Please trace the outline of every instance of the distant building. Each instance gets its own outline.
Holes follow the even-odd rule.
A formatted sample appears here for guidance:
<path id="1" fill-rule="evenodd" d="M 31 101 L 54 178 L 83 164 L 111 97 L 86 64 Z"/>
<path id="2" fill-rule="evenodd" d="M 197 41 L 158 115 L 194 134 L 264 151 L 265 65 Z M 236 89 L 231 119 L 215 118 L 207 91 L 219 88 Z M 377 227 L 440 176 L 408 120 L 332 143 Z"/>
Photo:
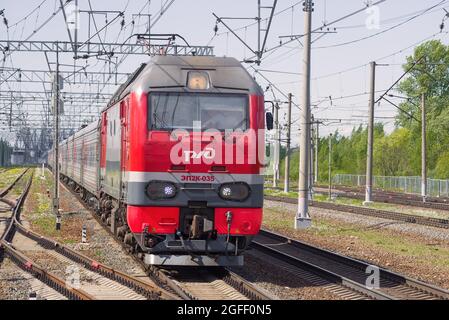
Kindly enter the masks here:
<path id="1" fill-rule="evenodd" d="M 19 150 L 15 149 L 11 155 L 11 165 L 23 165 L 25 161 L 25 150 Z"/>
<path id="2" fill-rule="evenodd" d="M 7 142 L 2 139 L 0 139 L 0 167 L 8 166 L 10 165 L 12 149 L 8 142 Z"/>

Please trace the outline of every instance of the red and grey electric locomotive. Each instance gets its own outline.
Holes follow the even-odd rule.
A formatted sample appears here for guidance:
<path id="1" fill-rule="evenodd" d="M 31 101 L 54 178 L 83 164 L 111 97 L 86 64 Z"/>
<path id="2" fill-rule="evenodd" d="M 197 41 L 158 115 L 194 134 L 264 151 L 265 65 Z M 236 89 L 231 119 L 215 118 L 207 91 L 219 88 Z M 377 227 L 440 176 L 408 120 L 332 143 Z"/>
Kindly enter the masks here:
<path id="1" fill-rule="evenodd" d="M 177 56 L 155 56 L 147 63 L 141 65 L 117 91 L 101 114 L 100 120 L 90 124 L 60 143 L 59 167 L 62 179 L 82 195 L 83 199 L 95 207 L 103 220 L 120 239 L 140 253 L 148 265 L 243 265 L 242 253 L 260 229 L 262 218 L 265 113 L 263 91 L 236 59 L 223 57 Z"/>

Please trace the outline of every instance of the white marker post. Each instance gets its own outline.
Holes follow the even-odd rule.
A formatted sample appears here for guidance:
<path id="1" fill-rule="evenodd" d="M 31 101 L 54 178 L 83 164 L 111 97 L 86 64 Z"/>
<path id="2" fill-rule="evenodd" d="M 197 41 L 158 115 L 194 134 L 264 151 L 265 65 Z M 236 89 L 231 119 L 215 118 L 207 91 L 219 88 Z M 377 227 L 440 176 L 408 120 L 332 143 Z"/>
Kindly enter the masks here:
<path id="1" fill-rule="evenodd" d="M 87 230 L 86 225 L 83 225 L 82 230 L 82 243 L 87 243 Z"/>

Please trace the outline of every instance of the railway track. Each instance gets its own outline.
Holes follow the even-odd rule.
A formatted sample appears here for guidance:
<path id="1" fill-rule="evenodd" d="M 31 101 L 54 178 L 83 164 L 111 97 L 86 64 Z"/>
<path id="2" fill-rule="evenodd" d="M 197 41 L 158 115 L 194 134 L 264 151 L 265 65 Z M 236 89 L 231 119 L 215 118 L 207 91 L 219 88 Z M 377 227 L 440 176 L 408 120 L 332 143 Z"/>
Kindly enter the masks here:
<path id="1" fill-rule="evenodd" d="M 220 267 L 205 268 L 201 268 L 201 272 L 198 272 L 199 269 L 179 268 L 174 268 L 166 269 L 147 265 L 142 261 L 142 257 L 132 252 L 131 248 L 127 246 L 111 232 L 110 227 L 102 221 L 99 215 L 87 204 L 82 199 L 74 190 L 64 183 L 63 184 L 91 214 L 96 220 L 122 247 L 145 271 L 152 281 L 159 285 L 163 289 L 168 291 L 182 299 L 189 300 L 212 299 L 239 299 L 262 300 L 271 300 L 276 298 L 262 289 L 257 287 L 228 269 Z"/>
<path id="2" fill-rule="evenodd" d="M 16 290 L 22 286 L 27 287 L 28 291 L 23 292 L 23 295 L 21 299 L 36 300 L 67 300 L 67 297 L 63 295 L 54 289 L 48 286 L 40 281 L 32 275 L 18 267 L 17 265 L 8 260 L 5 260 L 2 265 L 2 270 L 1 277 L 3 281 L 9 282 L 13 285 Z M 20 299 L 16 295 L 16 298 L 8 297 L 14 299 Z"/>
<path id="3" fill-rule="evenodd" d="M 349 295 L 348 290 L 356 294 L 356 298 L 366 298 L 388 300 L 402 299 L 429 300 L 449 299 L 449 291 L 393 272 L 376 266 L 371 265 L 367 262 L 344 256 L 337 253 L 315 247 L 303 242 L 285 237 L 279 234 L 265 230 L 261 230 L 260 234 L 254 239 L 251 245 L 255 250 L 273 259 L 277 259 L 288 265 L 295 272 L 308 272 L 334 285 L 340 285 L 341 288 L 329 288 L 333 291 L 345 296 Z M 375 278 L 367 278 L 374 272 L 378 272 L 378 283 L 370 281 Z"/>
<path id="4" fill-rule="evenodd" d="M 424 203 L 422 197 L 415 195 L 396 192 L 373 190 L 373 194 L 372 197 L 373 201 L 387 203 L 403 205 L 416 207 L 449 211 L 449 199 L 445 198 L 427 197 Z M 365 199 L 365 192 L 359 188 L 354 188 L 342 186 L 332 186 L 332 192 L 340 196 L 348 198 L 361 200 Z M 314 186 L 315 193 L 328 194 L 328 187 L 323 185 Z M 266 188 L 277 190 L 282 190 L 279 187 L 275 188 L 266 186 Z M 292 191 L 296 191 L 298 190 L 292 187 Z"/>
<path id="5" fill-rule="evenodd" d="M 67 288 L 63 280 L 47 272 L 41 267 L 32 263 L 30 259 L 18 251 L 13 248 L 10 242 L 14 235 L 15 230 L 14 225 L 14 216 L 19 213 L 29 190 L 32 180 L 32 175 L 31 175 L 22 193 L 13 207 L 10 207 L 6 210 L 2 210 L 2 220 L 0 224 L 0 232 L 1 236 L 0 241 L 0 261 L 3 261 L 5 253 L 9 256 L 10 260 L 16 264 L 25 274 L 32 275 L 28 278 L 32 288 L 40 288 L 41 293 L 47 293 L 43 295 L 48 298 L 48 293 L 53 293 L 54 291 L 56 296 L 60 294 L 71 299 L 89 299 L 90 297 L 81 292 Z M 5 197 L 7 194 L 19 180 L 21 177 L 14 181 L 11 185 L 6 188 L 7 192 L 2 192 L 2 197 Z M 38 282 L 34 281 L 30 281 L 35 278 Z"/>
<path id="6" fill-rule="evenodd" d="M 1 249 L 20 267 L 48 286 L 52 288 L 69 299 L 84 300 L 105 299 L 175 299 L 173 295 L 141 279 L 126 274 L 99 263 L 54 241 L 25 228 L 20 222 L 20 210 L 31 185 L 32 177 L 31 175 L 26 187 L 13 211 L 10 221 L 3 235 L 1 242 Z M 62 276 L 67 275 L 68 270 L 72 272 L 69 276 L 69 281 L 63 281 Z M 44 261 L 39 265 L 36 260 Z"/>
<path id="7" fill-rule="evenodd" d="M 374 191 L 372 197 L 373 201 L 387 203 L 411 206 L 416 207 L 449 211 L 449 203 L 441 199 L 435 198 L 426 198 L 426 202 L 423 202 L 422 197 L 392 192 L 386 192 Z M 338 191 L 338 195 L 348 198 L 357 199 L 361 200 L 365 199 L 365 193 L 358 191 L 354 191 L 354 189 L 343 187 L 334 187 L 333 189 Z M 324 188 L 319 187 L 314 190 L 320 193 L 328 193 Z"/>
<path id="8" fill-rule="evenodd" d="M 18 210 L 18 208 L 16 209 L 17 204 L 16 199 L 12 199 L 8 197 L 8 193 L 15 187 L 29 169 L 25 169 L 22 173 L 18 175 L 16 179 L 5 188 L 4 190 L 0 191 L 0 235 L 2 239 L 5 235 L 6 230 L 9 226 L 14 210 Z M 19 201 L 22 196 L 20 196 L 18 200 Z M 28 190 L 23 190 L 26 191 Z"/>
<path id="9" fill-rule="evenodd" d="M 407 199 L 422 202 L 423 199 L 421 195 L 414 194 L 394 191 L 390 191 L 383 189 L 377 188 L 372 191 L 374 195 L 381 197 L 393 197 Z M 364 187 L 352 187 L 340 185 L 334 185 L 333 188 L 340 191 L 358 193 L 364 193 L 365 191 Z M 449 198 L 445 197 L 440 197 L 428 196 L 426 198 L 426 202 L 431 202 L 438 203 L 449 204 Z M 324 185 L 318 185 L 315 187 L 323 189 L 328 189 L 328 187 Z"/>
<path id="10" fill-rule="evenodd" d="M 333 210 L 374 217 L 410 223 L 439 228 L 449 229 L 449 220 L 445 219 L 435 218 L 389 211 L 371 208 L 354 206 L 334 203 L 317 201 L 314 201 L 311 206 L 324 209 Z M 292 198 L 277 196 L 271 196 L 265 195 L 264 198 L 268 200 L 297 204 L 297 200 Z"/>
<path id="11" fill-rule="evenodd" d="M 257 288 L 233 272 L 225 268 L 201 268 L 195 269 L 189 268 L 187 269 L 178 269 L 169 271 L 169 277 L 181 287 L 191 300 L 272 300 L 277 298 L 259 288 Z"/>
<path id="12" fill-rule="evenodd" d="M 19 174 L 16 178 L 11 184 L 1 191 L 0 192 L 0 198 L 2 198 L 7 194 L 10 192 L 10 191 L 17 183 L 25 174 L 29 169 L 30 168 L 25 168 L 23 172 Z"/>

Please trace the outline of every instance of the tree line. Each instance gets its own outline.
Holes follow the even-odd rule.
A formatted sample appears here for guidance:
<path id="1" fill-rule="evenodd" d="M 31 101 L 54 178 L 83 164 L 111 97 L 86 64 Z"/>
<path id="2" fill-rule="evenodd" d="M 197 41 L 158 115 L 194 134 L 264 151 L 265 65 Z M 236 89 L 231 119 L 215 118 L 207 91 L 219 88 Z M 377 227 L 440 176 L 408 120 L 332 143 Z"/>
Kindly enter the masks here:
<path id="1" fill-rule="evenodd" d="M 390 133 L 386 133 L 381 123 L 376 123 L 374 129 L 374 164 L 373 171 L 375 175 L 397 176 L 401 175 L 416 176 L 421 175 L 421 97 L 423 93 L 426 99 L 427 131 L 427 156 L 428 176 L 437 179 L 449 179 L 449 46 L 444 45 L 438 40 L 431 40 L 415 48 L 413 55 L 407 57 L 406 62 L 403 66 L 404 71 L 410 69 L 415 62 L 419 61 L 395 89 L 397 95 L 403 97 L 402 102 L 398 104 L 402 111 L 398 111 L 395 121 L 395 129 Z M 336 130 L 332 137 L 332 173 L 365 174 L 366 168 L 367 130 L 365 126 L 354 127 L 349 136 L 343 136 Z M 318 147 L 319 181 L 328 181 L 328 163 L 329 145 L 327 137 L 320 137 Z M 291 155 L 291 168 L 290 179 L 298 180 L 299 154 L 293 151 Z M 284 173 L 284 158 L 281 163 L 281 174 Z M 284 149 L 280 157 L 286 154 Z"/>
<path id="2" fill-rule="evenodd" d="M 13 149 L 8 142 L 2 139 L 0 139 L 0 166 L 6 166 L 10 165 L 11 156 Z"/>

